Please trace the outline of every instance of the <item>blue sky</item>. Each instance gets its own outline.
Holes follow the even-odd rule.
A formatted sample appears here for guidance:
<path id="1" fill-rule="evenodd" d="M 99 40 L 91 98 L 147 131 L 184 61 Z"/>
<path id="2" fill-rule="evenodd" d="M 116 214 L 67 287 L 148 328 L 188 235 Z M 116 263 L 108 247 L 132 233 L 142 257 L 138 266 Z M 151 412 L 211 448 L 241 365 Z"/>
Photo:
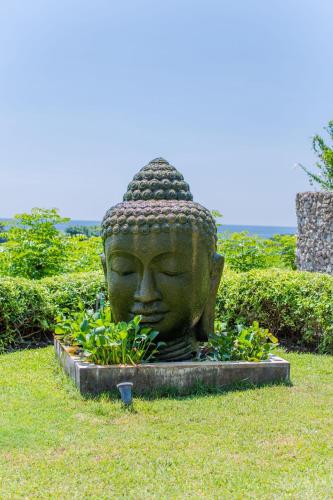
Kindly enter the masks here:
<path id="1" fill-rule="evenodd" d="M 99 220 L 109 206 L 120 201 L 128 183 L 139 168 L 156 156 L 163 156 L 183 173 L 197 201 L 224 214 L 224 223 L 276 225 L 296 225 L 294 204 L 295 192 L 311 189 L 305 174 L 294 166 L 297 161 L 312 167 L 316 159 L 311 151 L 311 136 L 321 130 L 333 116 L 332 83 L 333 79 L 332 46 L 333 1 L 329 0 L 232 0 L 193 0 L 143 1 L 81 0 L 1 0 L 0 5 L 0 170 L 1 176 L 0 217 L 7 217 L 35 206 L 59 208 L 62 214 L 74 218 Z"/>

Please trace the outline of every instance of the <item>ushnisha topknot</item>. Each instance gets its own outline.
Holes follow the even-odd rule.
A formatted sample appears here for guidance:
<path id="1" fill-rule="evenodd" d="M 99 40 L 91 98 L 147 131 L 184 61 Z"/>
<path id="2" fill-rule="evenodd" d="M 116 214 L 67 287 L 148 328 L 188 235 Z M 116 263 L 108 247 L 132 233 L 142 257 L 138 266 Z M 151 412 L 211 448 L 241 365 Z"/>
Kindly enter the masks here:
<path id="1" fill-rule="evenodd" d="M 142 168 L 134 177 L 132 182 L 128 185 L 128 189 L 123 198 L 124 201 L 153 200 L 183 200 L 192 201 L 193 197 L 190 191 L 189 185 L 184 180 L 183 175 L 179 172 L 163 158 L 156 158 L 147 165 Z"/>
<path id="2" fill-rule="evenodd" d="M 194 201 L 189 186 L 184 180 L 182 175 L 163 158 L 156 158 L 144 167 L 134 176 L 133 181 L 129 184 L 128 189 L 123 198 L 123 202 L 111 207 L 106 213 L 102 222 L 102 236 L 103 240 L 112 235 L 120 233 L 143 234 L 175 231 L 186 232 L 198 232 L 205 237 L 212 252 L 216 250 L 216 224 L 209 210 Z"/>

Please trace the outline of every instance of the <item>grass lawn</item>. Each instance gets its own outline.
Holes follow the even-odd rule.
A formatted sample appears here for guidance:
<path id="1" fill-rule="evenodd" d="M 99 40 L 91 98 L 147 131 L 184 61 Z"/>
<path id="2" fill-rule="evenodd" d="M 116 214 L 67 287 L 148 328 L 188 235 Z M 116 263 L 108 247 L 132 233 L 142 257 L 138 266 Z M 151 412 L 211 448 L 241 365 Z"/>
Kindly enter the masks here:
<path id="1" fill-rule="evenodd" d="M 158 498 L 188 498 L 193 497 L 216 498 L 333 498 L 333 357 L 304 354 L 282 354 L 291 362 L 293 386 L 275 386 L 181 398 L 169 398 L 153 400 L 135 399 L 134 411 L 124 410 L 118 400 L 112 401 L 105 397 L 95 400 L 86 400 L 81 397 L 68 379 L 58 370 L 53 353 L 50 348 L 17 352 L 0 356 L 0 498 Z"/>

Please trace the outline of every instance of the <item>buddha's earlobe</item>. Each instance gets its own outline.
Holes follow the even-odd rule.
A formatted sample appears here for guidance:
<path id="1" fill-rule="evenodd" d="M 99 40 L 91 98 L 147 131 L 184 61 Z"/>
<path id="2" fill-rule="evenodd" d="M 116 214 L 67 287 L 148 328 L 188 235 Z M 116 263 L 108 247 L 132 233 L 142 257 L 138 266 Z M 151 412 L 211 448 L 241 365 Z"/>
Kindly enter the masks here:
<path id="1" fill-rule="evenodd" d="M 217 293 L 223 270 L 224 264 L 224 257 L 216 253 L 213 256 L 211 279 L 210 293 L 202 316 L 197 326 L 196 331 L 196 339 L 200 341 L 207 341 L 209 334 L 214 332 L 214 327 L 215 305 Z"/>
<path id="2" fill-rule="evenodd" d="M 107 277 L 106 260 L 105 255 L 104 253 L 100 254 L 100 256 L 102 267 L 104 272 L 105 280 Z"/>

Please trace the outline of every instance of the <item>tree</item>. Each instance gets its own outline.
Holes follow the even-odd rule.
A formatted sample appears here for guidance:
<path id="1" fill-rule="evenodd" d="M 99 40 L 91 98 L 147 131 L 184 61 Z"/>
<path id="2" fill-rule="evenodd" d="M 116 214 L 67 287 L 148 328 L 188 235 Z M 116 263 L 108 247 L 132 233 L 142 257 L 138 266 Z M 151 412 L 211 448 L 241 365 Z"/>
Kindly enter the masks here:
<path id="1" fill-rule="evenodd" d="M 101 232 L 101 227 L 97 225 L 89 226 L 77 225 L 75 226 L 70 226 L 65 229 L 65 233 L 71 236 L 83 235 L 87 237 L 88 238 L 100 236 Z"/>
<path id="2" fill-rule="evenodd" d="M 20 276 L 33 279 L 37 279 L 62 272 L 63 267 L 66 260 L 66 251 L 67 241 L 65 236 L 59 232 L 55 225 L 61 223 L 67 222 L 71 219 L 61 217 L 56 209 L 33 208 L 30 213 L 24 213 L 15 215 L 13 224 L 5 234 L 7 241 L 3 246 L 4 250 L 1 254 L 2 263 L 1 268 L 7 274 L 13 276 Z"/>
<path id="3" fill-rule="evenodd" d="M 316 165 L 320 173 L 317 174 L 310 171 L 304 166 L 300 165 L 303 170 L 307 173 L 310 179 L 310 184 L 318 183 L 322 189 L 327 190 L 333 190 L 333 149 L 325 143 L 324 139 L 319 135 L 315 135 L 312 140 L 312 147 L 319 160 Z M 328 122 L 328 126 L 323 129 L 327 131 L 333 143 L 333 120 Z"/>
<path id="4" fill-rule="evenodd" d="M 214 210 L 216 209 L 212 210 L 211 209 L 211 213 L 213 217 L 215 220 L 218 231 L 219 229 L 219 228 L 222 224 L 219 222 L 218 221 L 223 217 L 222 212 L 221 214 L 219 210 Z"/>
<path id="5" fill-rule="evenodd" d="M 1 221 L 0 222 L 0 243 L 2 243 L 6 241 L 6 238 L 4 234 L 5 230 L 5 223 Z"/>

